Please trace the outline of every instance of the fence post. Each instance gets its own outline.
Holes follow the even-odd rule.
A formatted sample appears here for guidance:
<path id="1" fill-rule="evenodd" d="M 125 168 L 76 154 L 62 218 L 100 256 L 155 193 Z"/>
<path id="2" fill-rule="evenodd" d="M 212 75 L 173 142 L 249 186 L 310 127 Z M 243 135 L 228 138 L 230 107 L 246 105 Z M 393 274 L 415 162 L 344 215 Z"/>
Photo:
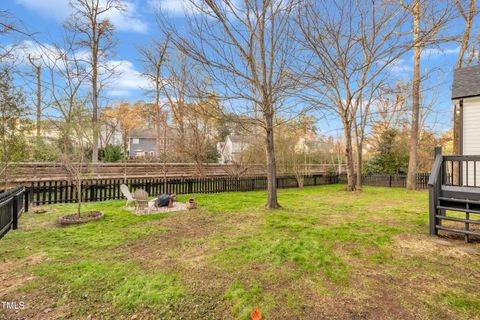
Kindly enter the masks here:
<path id="1" fill-rule="evenodd" d="M 29 192 L 30 194 L 29 188 L 25 188 L 24 191 L 24 212 L 28 212 L 29 208 Z"/>
<path id="2" fill-rule="evenodd" d="M 12 229 L 15 230 L 18 228 L 18 200 L 17 196 L 13 196 L 12 203 Z"/>
<path id="3" fill-rule="evenodd" d="M 94 185 L 93 180 L 90 184 L 90 201 L 96 201 L 96 189 Z M 77 197 L 82 195 L 78 195 L 78 189 L 77 192 Z M 82 182 L 83 184 L 83 181 Z M 82 189 L 83 191 L 83 188 Z"/>
<path id="4" fill-rule="evenodd" d="M 389 186 L 391 189 L 392 185 L 392 175 L 389 175 Z"/>
<path id="5" fill-rule="evenodd" d="M 188 192 L 190 195 L 193 191 L 193 187 L 192 189 L 193 186 L 193 183 L 191 179 L 188 179 Z"/>
<path id="6" fill-rule="evenodd" d="M 151 185 L 150 180 L 147 180 L 146 183 L 145 187 L 146 191 L 150 196 L 151 193 Z"/>

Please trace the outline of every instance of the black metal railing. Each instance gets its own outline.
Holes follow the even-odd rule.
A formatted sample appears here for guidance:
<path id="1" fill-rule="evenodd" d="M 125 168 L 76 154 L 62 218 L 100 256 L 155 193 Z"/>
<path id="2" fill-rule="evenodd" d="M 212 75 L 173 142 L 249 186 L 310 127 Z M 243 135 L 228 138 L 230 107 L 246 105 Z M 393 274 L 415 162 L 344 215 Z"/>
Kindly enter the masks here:
<path id="1" fill-rule="evenodd" d="M 18 220 L 24 211 L 28 210 L 28 198 L 26 198 L 25 187 L 21 186 L 13 189 L 8 190 L 0 194 L 0 239 L 11 229 L 17 229 L 18 225 Z"/>

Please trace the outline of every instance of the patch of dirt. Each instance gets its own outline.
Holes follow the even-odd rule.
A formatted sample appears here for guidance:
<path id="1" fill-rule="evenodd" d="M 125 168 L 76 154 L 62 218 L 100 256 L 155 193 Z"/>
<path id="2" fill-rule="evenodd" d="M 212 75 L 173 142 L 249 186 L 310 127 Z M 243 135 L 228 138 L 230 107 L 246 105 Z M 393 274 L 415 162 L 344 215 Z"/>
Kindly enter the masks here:
<path id="1" fill-rule="evenodd" d="M 0 276 L 1 283 L 0 290 L 0 301 L 6 301 L 5 299 L 8 295 L 28 282 L 34 279 L 35 277 L 23 274 L 21 275 L 17 275 L 21 270 L 29 266 L 34 265 L 41 263 L 44 259 L 45 255 L 41 254 L 37 254 L 28 257 L 24 259 L 13 260 L 7 260 L 3 262 L 0 262 L 0 270 L 2 270 L 2 274 Z"/>
<path id="2" fill-rule="evenodd" d="M 473 258 L 472 253 L 477 250 L 480 250 L 480 245 L 476 244 L 468 244 L 458 241 L 449 240 L 449 238 L 445 238 L 431 237 L 427 235 L 411 235 L 403 234 L 394 237 L 395 242 L 394 247 L 400 254 L 407 255 L 424 256 L 429 255 L 438 256 L 446 258 L 462 259 L 465 258 Z"/>
<path id="3" fill-rule="evenodd" d="M 14 291 L 18 288 L 19 288 L 29 281 L 33 280 L 36 277 L 30 276 L 13 276 L 3 275 L 0 277 L 2 285 L 0 288 L 0 299 L 2 299 L 8 294 Z"/>
<path id="4" fill-rule="evenodd" d="M 2 272 L 2 277 L 6 277 L 8 273 L 18 271 L 25 268 L 25 267 L 38 264 L 45 260 L 47 254 L 41 253 L 33 254 L 25 258 L 17 259 L 6 259 L 0 262 L 0 269 Z"/>

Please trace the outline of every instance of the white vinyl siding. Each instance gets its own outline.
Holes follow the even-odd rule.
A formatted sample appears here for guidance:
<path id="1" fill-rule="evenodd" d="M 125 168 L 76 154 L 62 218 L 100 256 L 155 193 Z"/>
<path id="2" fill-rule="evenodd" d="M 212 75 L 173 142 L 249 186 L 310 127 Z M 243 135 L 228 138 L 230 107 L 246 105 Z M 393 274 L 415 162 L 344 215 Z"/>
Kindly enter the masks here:
<path id="1" fill-rule="evenodd" d="M 471 98 L 463 100 L 463 155 L 480 155 L 480 98 Z"/>
<path id="2" fill-rule="evenodd" d="M 480 98 L 468 98 L 463 100 L 463 150 L 463 155 L 480 155 Z M 480 186 L 480 163 L 469 162 L 468 167 L 464 161 L 463 166 L 463 184 L 470 186 Z M 466 176 L 468 171 L 468 177 Z"/>

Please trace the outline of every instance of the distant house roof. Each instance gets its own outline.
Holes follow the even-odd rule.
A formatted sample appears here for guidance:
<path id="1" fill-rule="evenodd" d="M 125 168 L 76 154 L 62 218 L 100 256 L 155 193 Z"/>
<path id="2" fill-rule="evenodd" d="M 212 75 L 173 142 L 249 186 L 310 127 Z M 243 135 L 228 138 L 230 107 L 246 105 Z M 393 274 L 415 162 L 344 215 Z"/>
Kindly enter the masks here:
<path id="1" fill-rule="evenodd" d="M 157 135 L 156 134 L 156 130 L 153 128 L 135 128 L 137 129 L 133 129 L 130 135 L 131 138 L 142 139 L 155 139 Z"/>
<path id="2" fill-rule="evenodd" d="M 452 88 L 452 99 L 456 99 L 468 97 L 480 96 L 480 65 L 476 65 L 455 70 Z"/>
<path id="3" fill-rule="evenodd" d="M 135 139 L 156 139 L 157 137 L 157 132 L 155 128 L 149 128 L 145 127 L 143 128 L 139 128 L 133 129 L 130 135 L 130 138 Z M 175 132 L 173 128 L 167 127 L 167 139 L 170 139 L 175 136 Z M 163 128 L 161 132 L 163 136 Z"/>

